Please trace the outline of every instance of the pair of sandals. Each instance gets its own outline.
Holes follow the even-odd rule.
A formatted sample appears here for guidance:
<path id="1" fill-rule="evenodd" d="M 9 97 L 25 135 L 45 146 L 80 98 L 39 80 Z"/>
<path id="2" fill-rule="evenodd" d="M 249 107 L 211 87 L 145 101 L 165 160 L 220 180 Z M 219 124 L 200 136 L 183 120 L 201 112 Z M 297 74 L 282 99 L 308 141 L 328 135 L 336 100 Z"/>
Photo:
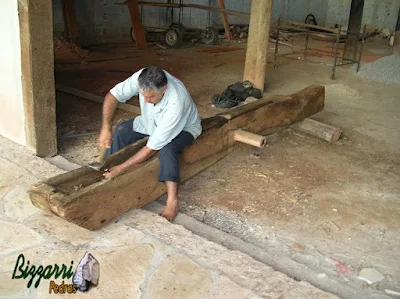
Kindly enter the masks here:
<path id="1" fill-rule="evenodd" d="M 260 90 L 252 87 L 251 83 L 248 80 L 243 82 L 237 82 L 229 86 L 222 94 L 218 95 L 214 95 L 211 100 L 214 107 L 221 108 L 231 108 L 236 106 L 250 96 L 260 99 L 262 95 Z"/>

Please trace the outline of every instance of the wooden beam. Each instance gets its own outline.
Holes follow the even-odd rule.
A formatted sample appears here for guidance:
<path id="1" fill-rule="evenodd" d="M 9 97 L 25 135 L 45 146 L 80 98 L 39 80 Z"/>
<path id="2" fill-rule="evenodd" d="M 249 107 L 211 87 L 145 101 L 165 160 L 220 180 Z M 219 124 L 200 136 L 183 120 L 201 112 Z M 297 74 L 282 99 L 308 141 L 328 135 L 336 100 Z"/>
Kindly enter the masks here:
<path id="1" fill-rule="evenodd" d="M 253 87 L 257 88 L 263 91 L 264 89 L 265 72 L 268 52 L 268 46 L 272 13 L 272 0 L 253 0 L 252 3 L 247 49 L 244 73 L 244 81 L 248 80 L 252 83 Z"/>
<path id="2" fill-rule="evenodd" d="M 142 207 L 166 193 L 165 185 L 157 181 L 157 173 L 160 166 L 156 155 L 147 161 L 129 170 L 110 180 L 104 180 L 101 172 L 85 167 L 51 178 L 45 182 L 34 185 L 29 192 L 32 203 L 43 210 L 50 211 L 69 221 L 91 230 L 98 228 L 130 209 Z M 235 133 L 239 129 L 254 133 L 264 132 L 269 129 L 289 125 L 312 115 L 322 110 L 324 105 L 324 87 L 315 85 L 289 96 L 270 96 L 251 103 L 228 110 L 224 115 L 229 117 L 216 116 L 202 120 L 203 133 L 196 139 L 194 143 L 184 150 L 180 160 L 181 182 L 186 180 L 215 163 L 227 155 L 237 143 L 235 139 Z M 128 159 L 145 145 L 148 140 L 141 140 L 113 154 L 106 159 L 106 168 L 117 165 Z"/>
<path id="3" fill-rule="evenodd" d="M 141 19 L 139 8 L 139 5 L 137 0 L 127 0 L 127 3 L 129 10 L 132 26 L 135 36 L 136 44 L 137 48 L 142 49 L 147 48 L 146 38 L 143 25 Z"/>
<path id="4" fill-rule="evenodd" d="M 286 28 L 299 29 L 295 26 L 299 27 L 322 30 L 333 33 L 337 33 L 337 28 L 333 28 L 315 25 L 305 23 L 297 22 L 286 20 L 281 20 L 283 26 L 289 26 Z M 294 27 L 290 27 L 291 24 Z"/>
<path id="5" fill-rule="evenodd" d="M 339 128 L 331 126 L 327 124 L 322 123 L 309 118 L 305 119 L 290 126 L 294 129 L 299 131 L 322 139 L 332 143 L 336 142 L 340 137 L 342 132 Z"/>
<path id="6" fill-rule="evenodd" d="M 250 17 L 250 13 L 246 13 L 240 12 L 233 10 L 222 9 L 218 7 L 208 6 L 196 4 L 187 3 L 183 3 L 182 5 L 183 7 L 194 8 L 210 11 L 213 11 L 221 13 L 225 13 L 228 15 L 236 16 L 240 18 L 247 19 L 251 18 Z M 139 6 L 140 5 L 152 6 L 161 7 L 175 7 L 179 8 L 181 4 L 175 3 L 150 2 L 138 1 Z M 126 1 L 125 3 L 114 3 L 117 5 L 127 5 Z"/>
<path id="7" fill-rule="evenodd" d="M 232 38 L 232 34 L 230 30 L 230 26 L 228 20 L 227 14 L 226 11 L 222 12 L 221 11 L 221 15 L 225 31 L 225 35 L 228 40 L 231 40 Z M 219 7 L 224 10 L 225 10 L 225 6 L 224 0 L 218 0 Z"/>
<path id="8" fill-rule="evenodd" d="M 351 4 L 349 20 L 348 25 L 348 31 L 355 33 L 355 32 L 360 33 L 362 20 L 364 4 L 364 0 L 352 0 Z M 352 33 L 347 33 L 344 48 L 344 54 L 343 58 L 351 59 L 355 60 L 357 56 L 357 48 L 359 39 L 358 35 L 350 34 Z"/>
<path id="9" fill-rule="evenodd" d="M 64 23 L 64 35 L 66 39 L 67 40 L 73 43 L 78 45 L 79 43 L 79 29 L 76 17 L 75 7 L 74 4 L 74 0 L 62 0 L 62 7 Z"/>
<path id="10" fill-rule="evenodd" d="M 79 97 L 99 103 L 103 103 L 104 102 L 104 98 L 100 96 L 96 95 L 74 88 L 60 84 L 56 84 L 56 89 L 59 91 L 73 95 Z M 118 108 L 123 110 L 127 110 L 128 111 L 133 112 L 139 115 L 141 114 L 141 108 L 130 104 L 118 103 Z"/>

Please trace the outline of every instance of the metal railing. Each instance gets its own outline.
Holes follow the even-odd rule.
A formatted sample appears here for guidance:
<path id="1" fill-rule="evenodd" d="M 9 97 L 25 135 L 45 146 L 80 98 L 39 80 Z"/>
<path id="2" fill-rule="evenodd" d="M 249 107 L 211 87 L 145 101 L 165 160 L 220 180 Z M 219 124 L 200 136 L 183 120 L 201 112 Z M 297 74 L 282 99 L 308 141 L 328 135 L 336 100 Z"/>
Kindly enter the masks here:
<path id="1" fill-rule="evenodd" d="M 275 44 L 274 63 L 274 67 L 277 68 L 277 61 L 279 56 L 286 56 L 298 54 L 303 54 L 303 58 L 299 57 L 297 58 L 308 62 L 323 64 L 332 66 L 331 80 L 335 79 L 336 67 L 351 64 L 357 63 L 357 72 L 359 71 L 361 58 L 366 34 L 366 27 L 365 25 L 362 32 L 344 31 L 346 38 L 350 36 L 357 36 L 357 45 L 353 50 L 351 57 L 357 57 L 357 59 L 345 58 L 345 50 L 341 58 L 342 62 L 338 64 L 339 54 L 339 47 L 342 30 L 342 26 L 338 26 L 338 28 L 331 28 L 302 23 L 287 21 L 286 19 L 283 24 L 282 21 L 279 17 L 278 22 L 275 28 L 277 33 Z M 309 36 L 320 36 L 334 36 L 334 42 L 332 48 L 333 60 L 333 64 L 326 63 L 322 61 L 315 61 L 307 59 L 307 56 L 309 48 Z M 295 30 L 297 35 L 305 35 L 304 49 L 293 51 L 293 41 L 292 44 L 292 53 L 278 54 L 279 46 L 279 37 L 281 32 L 290 32 Z"/>

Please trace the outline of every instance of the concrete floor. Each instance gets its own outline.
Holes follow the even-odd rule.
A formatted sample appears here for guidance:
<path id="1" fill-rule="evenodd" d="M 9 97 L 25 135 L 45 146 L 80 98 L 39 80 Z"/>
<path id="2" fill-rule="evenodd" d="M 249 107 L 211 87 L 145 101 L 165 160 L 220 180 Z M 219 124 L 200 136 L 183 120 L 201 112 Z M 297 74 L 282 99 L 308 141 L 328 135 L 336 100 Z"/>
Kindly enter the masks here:
<path id="1" fill-rule="evenodd" d="M 268 147 L 260 150 L 242 146 L 212 167 L 183 184 L 181 190 L 182 212 L 235 237 L 258 249 L 246 252 L 261 263 L 263 268 L 266 264 L 298 280 L 311 282 L 316 286 L 345 298 L 390 298 L 385 289 L 400 292 L 400 276 L 398 258 L 400 243 L 400 179 L 399 86 L 365 81 L 355 76 L 346 68 L 337 69 L 337 80 L 330 81 L 330 67 L 282 58 L 277 69 L 268 64 L 266 77 L 267 93 L 290 94 L 314 83 L 326 86 L 326 109 L 312 118 L 339 127 L 343 130 L 343 136 L 337 143 L 331 144 L 288 129 L 269 137 Z M 109 48 L 95 55 L 132 55 L 128 60 L 59 67 L 57 73 L 58 82 L 102 95 L 119 80 L 126 78 L 128 73 L 109 72 L 117 70 L 133 71 L 149 63 L 160 65 L 184 81 L 196 102 L 203 117 L 212 115 L 221 111 L 210 107 L 210 96 L 221 91 L 228 85 L 241 80 L 245 51 L 241 50 L 209 54 L 191 49 L 171 50 L 133 51 L 128 47 Z M 223 264 L 209 262 L 216 252 L 200 247 L 207 255 L 197 255 L 192 253 L 205 239 L 193 239 L 193 243 L 180 242 L 181 235 L 192 235 L 180 226 L 173 238 L 164 231 L 176 227 L 140 211 L 132 211 L 94 237 L 105 241 L 109 229 L 137 229 L 149 233 L 190 258 L 197 257 L 194 261 L 203 266 L 218 270 L 235 283 L 258 296 L 270 298 L 288 298 L 282 291 L 272 294 L 266 290 L 276 290 L 275 285 L 267 281 L 260 287 L 265 278 L 261 273 L 250 269 L 243 271 L 244 264 L 235 264 L 237 272 L 230 268 L 234 257 Z M 99 126 L 101 106 L 58 93 L 59 109 L 58 113 L 59 129 L 62 134 L 77 133 L 81 130 L 95 130 Z M 60 141 L 60 153 L 69 160 L 82 165 L 96 156 L 96 135 Z M 385 276 L 381 282 L 371 285 L 357 279 L 360 269 L 371 267 L 376 269 Z M 379 58 L 372 50 L 385 48 L 380 40 L 367 45 L 365 58 L 369 61 Z M 56 238 L 64 232 L 48 230 L 45 237 Z M 83 247 L 77 243 L 70 249 L 93 248 L 86 240 Z M 329 48 L 330 44 L 314 42 L 313 47 Z M 115 121 L 123 120 L 131 115 L 120 112 Z M 302 296 L 298 294 L 292 298 L 317 298 L 310 294 Z M 7 195 L 16 183 L 10 180 L 11 187 L 2 190 Z M 234 242 L 226 246 L 232 249 L 241 250 Z M 38 226 L 32 228 L 41 235 L 43 230 Z M 143 242 L 127 242 L 124 238 L 124 246 Z M 15 163 L 20 159 L 15 156 L 9 159 Z M 157 234 L 151 228 L 157 227 Z"/>
<path id="2" fill-rule="evenodd" d="M 261 150 L 243 146 L 213 167 L 196 176 L 182 187 L 181 194 L 184 203 L 183 212 L 201 221 L 230 233 L 279 255 L 284 255 L 315 270 L 315 275 L 322 273 L 338 278 L 343 284 L 357 283 L 358 272 L 365 267 L 377 268 L 385 277 L 384 281 L 371 286 L 359 281 L 357 287 L 383 291 L 387 289 L 400 290 L 400 276 L 398 261 L 400 243 L 400 218 L 399 123 L 398 87 L 365 83 L 344 74 L 341 78 L 333 83 L 328 80 L 317 83 L 326 85 L 327 99 L 325 110 L 313 118 L 343 128 L 343 138 L 334 145 L 291 130 L 286 130 L 271 138 L 268 146 Z M 306 80 L 300 71 L 295 76 L 296 66 L 286 67 L 285 79 L 297 86 Z M 313 68 L 309 68 L 310 77 L 314 79 L 318 72 Z M 348 266 L 349 271 L 342 272 L 341 264 Z M 270 78 L 271 86 L 276 78 Z"/>
<path id="3" fill-rule="evenodd" d="M 333 145 L 312 137 L 289 130 L 283 131 L 272 138 L 268 146 L 261 150 L 241 146 L 231 155 L 186 183 L 181 190 L 184 205 L 183 212 L 197 219 L 266 249 L 279 256 L 286 256 L 315 270 L 315 275 L 323 273 L 336 278 L 344 284 L 353 284 L 354 288 L 375 290 L 383 292 L 387 289 L 400 291 L 400 269 L 398 261 L 400 244 L 400 151 L 399 115 L 400 111 L 398 91 L 400 86 L 370 82 L 360 79 L 345 69 L 338 69 L 337 81 L 329 80 L 329 67 L 282 59 L 282 64 L 276 71 L 269 67 L 267 75 L 268 90 L 272 93 L 288 94 L 311 84 L 320 84 L 326 86 L 326 105 L 324 111 L 314 116 L 314 119 L 339 127 L 343 130 L 343 138 Z M 372 286 L 356 279 L 360 270 L 369 267 L 376 268 L 385 276 L 384 280 Z M 285 273 L 292 274 L 289 267 Z"/>

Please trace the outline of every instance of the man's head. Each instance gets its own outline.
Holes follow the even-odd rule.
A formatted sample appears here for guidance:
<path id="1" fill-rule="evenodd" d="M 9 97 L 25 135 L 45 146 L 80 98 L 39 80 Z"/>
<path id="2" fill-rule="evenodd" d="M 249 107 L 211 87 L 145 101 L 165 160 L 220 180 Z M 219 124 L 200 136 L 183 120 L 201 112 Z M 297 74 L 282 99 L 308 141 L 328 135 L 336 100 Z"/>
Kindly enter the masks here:
<path id="1" fill-rule="evenodd" d="M 167 78 L 164 72 L 161 68 L 155 66 L 151 66 L 144 69 L 139 76 L 138 80 L 139 82 L 139 88 L 141 93 L 144 97 L 144 100 L 148 103 L 156 104 L 160 102 L 167 88 Z"/>

